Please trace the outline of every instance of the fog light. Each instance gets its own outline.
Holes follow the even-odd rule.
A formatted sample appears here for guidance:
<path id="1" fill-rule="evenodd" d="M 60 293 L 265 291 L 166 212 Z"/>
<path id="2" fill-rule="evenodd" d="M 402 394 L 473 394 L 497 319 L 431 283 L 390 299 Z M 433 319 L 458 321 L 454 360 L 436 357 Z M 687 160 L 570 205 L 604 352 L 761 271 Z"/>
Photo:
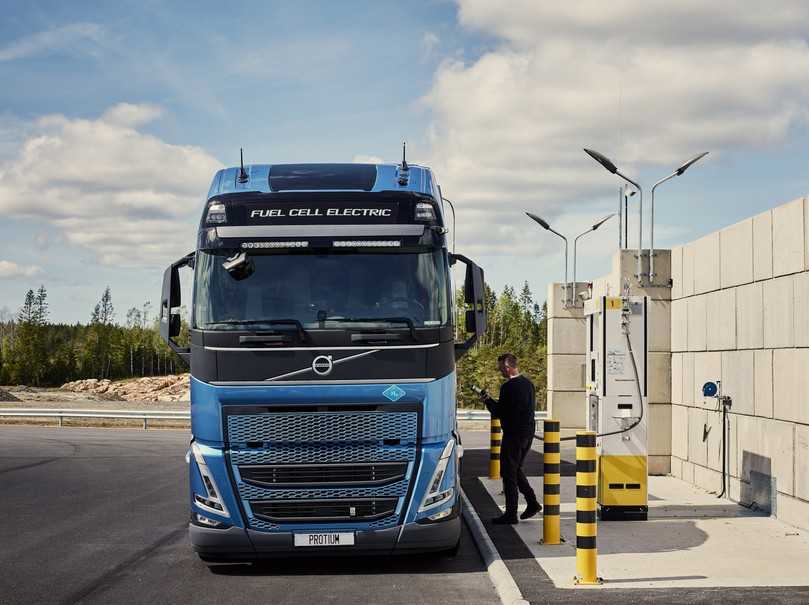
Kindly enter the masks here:
<path id="1" fill-rule="evenodd" d="M 445 518 L 451 516 L 453 509 L 449 508 L 428 517 L 429 521 L 438 521 Z"/>
<path id="2" fill-rule="evenodd" d="M 225 524 L 221 522 L 207 517 L 198 513 L 194 513 L 194 517 L 195 522 L 203 526 L 215 528 L 223 527 Z"/>

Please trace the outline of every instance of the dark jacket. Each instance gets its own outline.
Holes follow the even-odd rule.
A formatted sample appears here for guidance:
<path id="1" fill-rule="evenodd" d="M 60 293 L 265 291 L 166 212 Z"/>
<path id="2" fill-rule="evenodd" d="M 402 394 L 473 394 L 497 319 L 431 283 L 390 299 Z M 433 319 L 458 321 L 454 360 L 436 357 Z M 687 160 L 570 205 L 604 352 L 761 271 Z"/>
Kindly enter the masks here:
<path id="1" fill-rule="evenodd" d="M 500 388 L 499 400 L 495 400 L 488 396 L 484 402 L 491 414 L 500 419 L 504 438 L 513 437 L 526 437 L 535 433 L 535 388 L 532 382 L 526 377 L 520 375 L 506 381 Z"/>

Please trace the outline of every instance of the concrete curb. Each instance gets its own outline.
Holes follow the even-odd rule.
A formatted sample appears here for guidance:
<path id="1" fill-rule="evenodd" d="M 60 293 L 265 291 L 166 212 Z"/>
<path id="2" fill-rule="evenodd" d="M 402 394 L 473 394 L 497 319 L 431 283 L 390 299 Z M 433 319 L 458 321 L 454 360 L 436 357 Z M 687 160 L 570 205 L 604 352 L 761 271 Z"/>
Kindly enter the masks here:
<path id="1" fill-rule="evenodd" d="M 503 605 L 529 605 L 528 601 L 524 599 L 513 577 L 498 552 L 482 523 L 477 513 L 470 503 L 462 488 L 461 494 L 463 515 L 486 566 L 490 578 Z"/>

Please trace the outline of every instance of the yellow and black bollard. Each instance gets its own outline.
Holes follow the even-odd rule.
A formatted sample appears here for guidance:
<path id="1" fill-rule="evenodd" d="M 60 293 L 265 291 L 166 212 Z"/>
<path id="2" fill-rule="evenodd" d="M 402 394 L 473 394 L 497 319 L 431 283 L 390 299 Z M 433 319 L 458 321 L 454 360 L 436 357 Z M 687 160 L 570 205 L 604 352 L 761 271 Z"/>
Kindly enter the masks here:
<path id="1" fill-rule="evenodd" d="M 502 430 L 500 420 L 492 415 L 490 427 L 491 434 L 490 439 L 490 455 L 489 478 L 495 480 L 501 478 L 500 469 L 500 459 L 502 436 Z"/>
<path id="2" fill-rule="evenodd" d="M 555 420 L 544 420 L 543 479 L 543 535 L 541 543 L 547 545 L 561 545 L 560 522 L 560 466 L 561 462 L 560 451 L 560 422 Z"/>
<path id="3" fill-rule="evenodd" d="M 596 432 L 577 432 L 576 439 L 576 575 L 575 582 L 579 585 L 590 585 L 603 583 L 597 575 L 596 520 L 596 493 L 597 479 Z"/>

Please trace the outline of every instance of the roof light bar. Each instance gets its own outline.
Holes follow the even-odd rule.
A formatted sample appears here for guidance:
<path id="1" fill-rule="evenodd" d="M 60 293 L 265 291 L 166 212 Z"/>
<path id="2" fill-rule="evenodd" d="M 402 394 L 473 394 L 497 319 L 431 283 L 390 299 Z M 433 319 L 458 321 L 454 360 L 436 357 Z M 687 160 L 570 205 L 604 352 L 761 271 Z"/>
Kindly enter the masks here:
<path id="1" fill-rule="evenodd" d="M 244 249 L 267 249 L 290 248 L 305 248 L 309 246 L 309 241 L 270 241 L 268 242 L 243 242 L 240 246 Z"/>
<path id="2" fill-rule="evenodd" d="M 339 241 L 334 241 L 333 244 L 334 247 L 380 247 L 401 247 L 401 241 L 397 240 L 341 240 Z"/>

